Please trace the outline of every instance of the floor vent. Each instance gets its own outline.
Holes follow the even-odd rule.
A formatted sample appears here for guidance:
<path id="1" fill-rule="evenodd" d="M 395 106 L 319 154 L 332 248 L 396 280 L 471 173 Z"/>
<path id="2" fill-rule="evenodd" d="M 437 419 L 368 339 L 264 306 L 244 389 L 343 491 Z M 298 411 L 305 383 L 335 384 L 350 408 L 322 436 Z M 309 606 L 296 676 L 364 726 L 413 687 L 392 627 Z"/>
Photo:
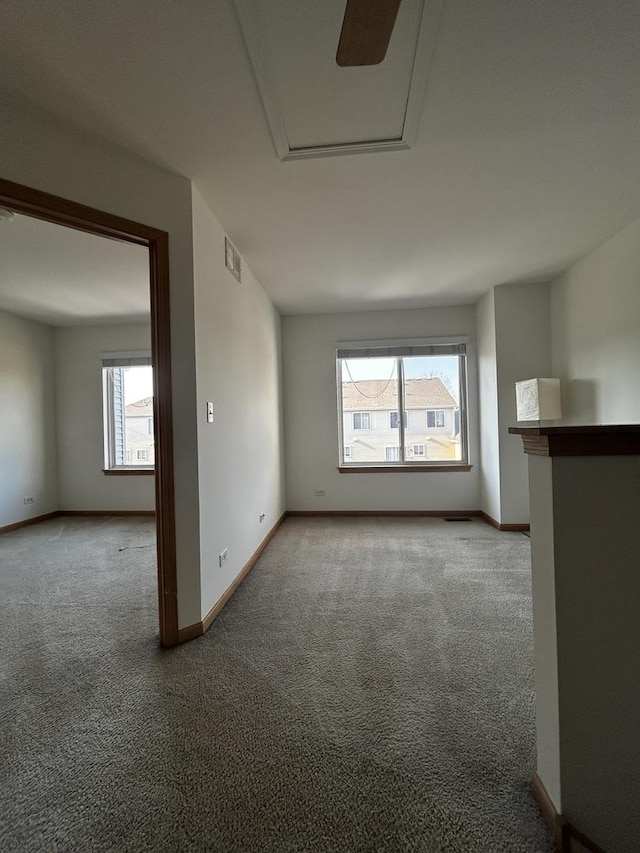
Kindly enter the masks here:
<path id="1" fill-rule="evenodd" d="M 447 522 L 471 522 L 473 518 L 469 517 L 466 517 L 461 516 L 457 517 L 446 517 L 443 519 Z"/>

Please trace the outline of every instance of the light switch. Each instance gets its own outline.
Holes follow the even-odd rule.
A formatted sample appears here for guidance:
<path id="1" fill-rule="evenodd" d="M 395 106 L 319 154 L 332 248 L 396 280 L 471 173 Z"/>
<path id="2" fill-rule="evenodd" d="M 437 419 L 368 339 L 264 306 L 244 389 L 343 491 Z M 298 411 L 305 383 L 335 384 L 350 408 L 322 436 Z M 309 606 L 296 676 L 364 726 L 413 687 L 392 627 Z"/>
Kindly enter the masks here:
<path id="1" fill-rule="evenodd" d="M 206 402 L 207 418 L 207 423 L 213 423 L 214 419 L 214 411 L 213 402 Z"/>

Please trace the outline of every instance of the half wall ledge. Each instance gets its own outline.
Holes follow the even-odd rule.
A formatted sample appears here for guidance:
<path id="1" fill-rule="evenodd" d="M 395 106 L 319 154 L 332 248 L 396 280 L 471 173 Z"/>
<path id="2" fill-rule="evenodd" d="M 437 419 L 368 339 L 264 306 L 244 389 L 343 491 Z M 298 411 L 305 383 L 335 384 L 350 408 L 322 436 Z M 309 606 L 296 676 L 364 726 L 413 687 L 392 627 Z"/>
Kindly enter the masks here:
<path id="1" fill-rule="evenodd" d="M 552 457 L 557 456 L 589 456 L 640 455 L 640 424 L 608 425 L 510 427 L 508 432 L 522 437 L 524 454 Z"/>

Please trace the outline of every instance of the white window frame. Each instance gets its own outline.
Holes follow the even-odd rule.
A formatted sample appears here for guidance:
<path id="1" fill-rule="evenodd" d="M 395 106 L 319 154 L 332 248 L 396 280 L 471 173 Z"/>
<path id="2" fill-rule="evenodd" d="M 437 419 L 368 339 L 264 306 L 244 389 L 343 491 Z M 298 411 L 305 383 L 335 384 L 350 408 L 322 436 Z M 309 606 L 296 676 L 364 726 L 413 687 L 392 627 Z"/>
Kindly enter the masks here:
<path id="1" fill-rule="evenodd" d="M 425 445 L 422 443 L 412 444 L 412 450 L 414 457 L 425 457 L 426 453 L 425 452 Z"/>
<path id="2" fill-rule="evenodd" d="M 409 468 L 424 465 L 425 469 L 470 470 L 468 431 L 467 337 L 424 340 L 395 341 L 341 342 L 336 344 L 336 377 L 340 462 L 346 471 L 350 466 L 360 470 L 404 467 Z M 407 449 L 414 447 L 413 443 L 407 445 L 405 418 L 399 418 L 399 448 L 405 448 L 400 462 L 388 462 L 356 463 L 344 457 L 345 418 L 354 416 L 355 412 L 344 412 L 342 406 L 342 361 L 347 359 L 368 358 L 397 358 L 398 410 L 408 416 L 404 406 L 404 369 L 403 358 L 408 357 L 441 356 L 454 355 L 458 357 L 458 406 L 454 411 L 454 417 L 459 416 L 459 433 L 462 458 L 453 460 L 427 460 L 426 445 L 422 445 L 425 452 L 412 460 Z M 446 422 L 446 409 L 432 409 L 426 411 L 442 411 Z"/>
<path id="3" fill-rule="evenodd" d="M 104 471 L 124 471 L 134 469 L 142 469 L 146 471 L 153 471 L 155 467 L 154 463 L 140 460 L 136 451 L 136 460 L 126 461 L 126 455 L 122 462 L 117 462 L 116 435 L 116 408 L 114 394 L 114 370 L 125 367 L 146 366 L 152 366 L 150 351 L 128 351 L 130 352 L 106 353 L 101 354 L 102 368 L 103 398 Z M 120 403 L 120 407 L 122 420 L 121 429 L 125 429 L 124 414 L 124 399 Z"/>
<path id="4" fill-rule="evenodd" d="M 352 458 L 352 446 L 350 445 L 344 445 L 343 448 L 343 458 L 346 459 Z"/>
<path id="5" fill-rule="evenodd" d="M 385 462 L 391 462 L 396 463 L 401 461 L 400 446 L 398 445 L 385 445 Z M 391 454 L 390 451 L 394 451 Z"/>

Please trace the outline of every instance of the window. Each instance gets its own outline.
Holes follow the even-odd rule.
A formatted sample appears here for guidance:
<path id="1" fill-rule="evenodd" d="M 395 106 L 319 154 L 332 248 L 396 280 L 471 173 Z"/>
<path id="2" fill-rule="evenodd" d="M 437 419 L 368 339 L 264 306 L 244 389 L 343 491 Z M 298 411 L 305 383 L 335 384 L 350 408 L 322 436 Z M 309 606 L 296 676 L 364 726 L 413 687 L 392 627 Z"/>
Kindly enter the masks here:
<path id="1" fill-rule="evenodd" d="M 445 428 L 445 414 L 444 410 L 427 410 L 427 428 L 431 429 L 438 428 Z"/>
<path id="2" fill-rule="evenodd" d="M 346 465 L 365 466 L 468 465 L 466 409 L 466 345 L 462 343 L 387 346 L 381 345 L 349 345 L 337 350 L 339 386 L 339 421 L 343 449 L 357 442 L 357 462 L 345 450 L 341 461 Z M 397 430 L 398 444 L 388 445 L 390 429 Z"/>
<path id="3" fill-rule="evenodd" d="M 344 459 L 346 459 L 351 458 L 352 454 L 352 450 L 351 446 L 347 445 L 345 445 L 343 449 L 343 455 Z"/>
<path id="4" fill-rule="evenodd" d="M 103 354 L 102 365 L 103 384 L 104 466 L 106 470 L 124 469 L 128 467 L 143 468 L 153 468 L 155 456 L 154 442 L 152 369 L 149 355 L 144 353 Z"/>
<path id="5" fill-rule="evenodd" d="M 397 429 L 399 425 L 399 411 L 393 411 L 389 413 L 390 415 L 390 429 Z M 404 415 L 404 424 L 405 430 L 407 427 L 407 413 L 405 410 Z"/>
<path id="6" fill-rule="evenodd" d="M 353 412 L 353 430 L 371 430 L 371 417 L 369 412 Z"/>

